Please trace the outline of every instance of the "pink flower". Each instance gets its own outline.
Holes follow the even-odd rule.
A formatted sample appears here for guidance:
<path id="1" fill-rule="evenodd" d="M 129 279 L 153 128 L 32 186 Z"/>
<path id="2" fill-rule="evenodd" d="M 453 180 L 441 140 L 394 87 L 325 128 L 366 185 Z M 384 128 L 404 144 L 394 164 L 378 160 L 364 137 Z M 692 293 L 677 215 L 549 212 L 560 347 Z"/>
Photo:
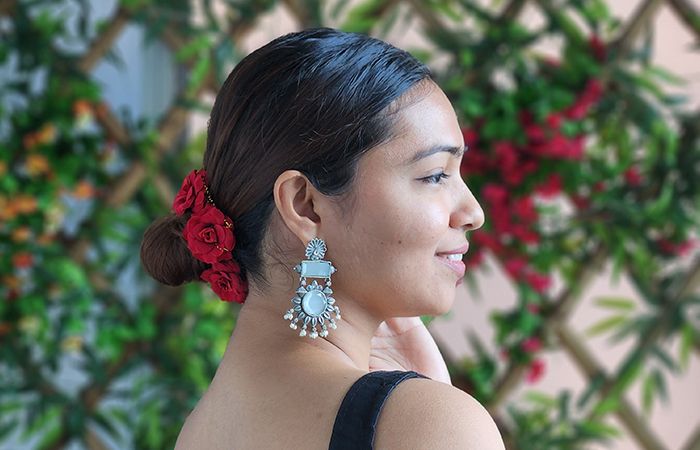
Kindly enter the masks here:
<path id="1" fill-rule="evenodd" d="M 564 113 L 567 118 L 574 120 L 579 120 L 585 117 L 590 109 L 599 99 L 603 91 L 603 87 L 601 81 L 594 79 L 590 79 L 584 89 L 573 105 L 566 109 Z"/>
<path id="2" fill-rule="evenodd" d="M 550 287 L 551 283 L 551 278 L 546 275 L 535 273 L 528 273 L 525 278 L 527 282 L 536 292 L 540 293 L 544 293 Z"/>
<path id="3" fill-rule="evenodd" d="M 669 240 L 664 238 L 657 241 L 657 244 L 662 252 L 671 255 L 684 256 L 691 250 L 696 246 L 697 240 L 691 238 L 685 241 L 679 243 L 675 243 Z"/>
<path id="4" fill-rule="evenodd" d="M 531 384 L 537 382 L 544 374 L 545 368 L 545 364 L 543 360 L 538 358 L 538 359 L 533 360 L 528 369 L 526 376 L 526 381 Z"/>
<path id="5" fill-rule="evenodd" d="M 493 227 L 496 233 L 500 235 L 505 234 L 511 233 L 512 228 L 511 215 L 506 207 L 498 205 L 496 205 L 491 208 L 490 212 L 491 220 Z"/>
<path id="6" fill-rule="evenodd" d="M 560 113 L 551 113 L 551 114 L 547 116 L 546 121 L 547 124 L 550 128 L 555 129 L 559 129 L 561 122 L 562 118 Z"/>
<path id="7" fill-rule="evenodd" d="M 512 278 L 517 279 L 524 271 L 527 266 L 527 262 L 521 258 L 516 257 L 506 261 L 504 264 L 504 267 L 506 271 Z"/>
<path id="8" fill-rule="evenodd" d="M 540 338 L 534 337 L 529 337 L 522 342 L 521 346 L 522 350 L 528 353 L 534 353 L 538 351 L 542 348 L 542 344 Z"/>
<path id="9" fill-rule="evenodd" d="M 589 46 L 595 58 L 600 62 L 604 61 L 607 57 L 607 50 L 605 45 L 597 34 L 593 34 L 589 39 Z"/>
<path id="10" fill-rule="evenodd" d="M 546 138 L 545 131 L 540 125 L 536 124 L 529 124 L 524 127 L 525 133 L 530 142 L 538 143 L 543 142 Z"/>
<path id="11" fill-rule="evenodd" d="M 536 188 L 536 192 L 543 197 L 548 198 L 553 197 L 560 193 L 562 189 L 562 180 L 559 174 L 554 173 L 550 175 L 546 181 Z"/>
<path id="12" fill-rule="evenodd" d="M 534 206 L 532 197 L 528 196 L 519 198 L 514 201 L 512 207 L 514 212 L 520 219 L 522 223 L 529 224 L 537 220 L 538 218 L 538 213 Z"/>
<path id="13" fill-rule="evenodd" d="M 495 205 L 505 205 L 508 198 L 508 191 L 502 186 L 491 183 L 483 187 L 482 193 L 483 196 L 490 204 Z"/>
<path id="14" fill-rule="evenodd" d="M 467 147 L 471 147 L 475 145 L 478 141 L 478 136 L 477 131 L 471 128 L 463 128 L 462 131 L 463 136 L 465 143 Z"/>
<path id="15" fill-rule="evenodd" d="M 581 194 L 574 194 L 570 197 L 575 206 L 580 210 L 584 210 L 589 208 L 591 203 L 589 198 Z"/>
<path id="16" fill-rule="evenodd" d="M 487 156 L 477 148 L 470 148 L 464 155 L 460 168 L 460 174 L 463 176 L 471 174 L 483 174 L 487 170 L 488 170 L 491 164 Z"/>
<path id="17" fill-rule="evenodd" d="M 484 251 L 480 250 L 468 254 L 466 263 L 470 267 L 476 267 L 482 264 L 484 260 Z"/>
<path id="18" fill-rule="evenodd" d="M 627 184 L 634 187 L 639 186 L 642 182 L 643 179 L 637 167 L 629 167 L 624 173 L 624 178 Z"/>
<path id="19" fill-rule="evenodd" d="M 540 311 L 540 309 L 538 305 L 533 303 L 528 303 L 526 307 L 527 310 L 532 314 L 538 314 Z"/>
<path id="20" fill-rule="evenodd" d="M 497 254 L 503 252 L 503 246 L 500 241 L 498 237 L 493 234 L 491 234 L 481 231 L 472 235 L 472 241 L 476 244 L 483 247 L 488 248 Z"/>
<path id="21" fill-rule="evenodd" d="M 540 235 L 536 232 L 526 227 L 521 224 L 514 224 L 510 230 L 510 231 L 515 238 L 520 240 L 526 244 L 538 244 L 540 241 Z"/>

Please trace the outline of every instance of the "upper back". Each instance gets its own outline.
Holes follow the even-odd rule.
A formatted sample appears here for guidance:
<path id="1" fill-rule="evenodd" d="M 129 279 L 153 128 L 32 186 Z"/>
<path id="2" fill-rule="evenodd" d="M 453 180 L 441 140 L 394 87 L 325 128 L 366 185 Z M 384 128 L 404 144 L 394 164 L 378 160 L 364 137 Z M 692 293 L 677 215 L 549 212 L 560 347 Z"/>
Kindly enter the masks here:
<path id="1" fill-rule="evenodd" d="M 336 377 L 336 383 L 323 384 L 320 380 L 306 380 L 305 386 L 315 386 L 316 397 L 298 388 L 289 390 L 286 394 L 274 387 L 254 383 L 242 392 L 226 392 L 213 385 L 188 419 L 178 439 L 176 449 L 256 449 L 260 448 L 351 449 L 451 449 L 502 449 L 503 445 L 494 423 L 481 405 L 461 390 L 440 382 L 431 380 L 413 372 L 392 371 Z M 255 391 L 255 386 L 262 387 L 262 391 Z"/>

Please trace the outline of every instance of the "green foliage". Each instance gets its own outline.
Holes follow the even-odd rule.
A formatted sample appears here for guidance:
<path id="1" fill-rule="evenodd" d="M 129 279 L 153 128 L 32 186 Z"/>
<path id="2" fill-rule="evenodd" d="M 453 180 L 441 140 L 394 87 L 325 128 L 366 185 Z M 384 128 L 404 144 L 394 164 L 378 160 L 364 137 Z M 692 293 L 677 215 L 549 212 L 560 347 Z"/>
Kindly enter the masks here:
<path id="1" fill-rule="evenodd" d="M 637 343 L 614 374 L 596 374 L 572 408 L 568 391 L 554 398 L 531 392 L 526 403 L 508 405 L 511 423 L 503 433 L 519 448 L 576 448 L 617 436 L 604 417 L 620 410 L 622 397 L 631 385 L 639 382 L 645 413 L 667 397 L 667 379 L 683 371 L 700 340 L 696 314 L 700 297 L 685 290 L 689 268 L 667 266 L 691 248 L 693 232 L 698 227 L 700 126 L 697 113 L 684 112 L 682 99 L 669 93 L 668 86 L 683 87 L 684 79 L 650 63 L 653 49 L 649 39 L 625 53 L 612 43 L 623 29 L 603 1 L 536 2 L 546 18 L 542 28 L 526 27 L 516 13 L 525 2 L 494 2 L 514 13 L 505 16 L 469 0 L 415 2 L 403 11 L 395 1 L 365 0 L 353 6 L 342 0 L 333 4 L 329 16 L 345 30 L 385 36 L 419 16 L 425 23 L 425 37 L 432 46 L 410 50 L 424 62 L 446 61 L 434 74 L 456 108 L 469 147 L 462 174 L 487 211 L 486 225 L 472 236 L 471 256 L 491 252 L 514 283 L 519 298 L 514 308 L 492 313 L 496 342 L 487 343 L 469 334 L 475 357 L 448 365 L 455 381 L 490 407 L 501 399 L 509 377 L 523 367 L 530 383 L 543 374 L 539 352 L 554 344 L 549 327 L 567 303 L 585 288 L 584 275 L 600 250 L 612 264 L 615 278 L 626 272 L 640 295 L 641 305 L 624 298 L 598 298 L 596 303 L 607 315 L 588 332 L 618 341 L 632 339 Z M 209 384 L 235 324 L 237 310 L 195 284 L 175 289 L 156 286 L 139 271 L 139 244 L 146 225 L 170 207 L 162 192 L 164 184 L 175 190 L 181 180 L 183 167 L 197 167 L 205 141 L 204 134 L 176 144 L 166 140 L 178 130 L 157 128 L 167 115 L 152 122 L 130 117 L 112 117 L 103 99 L 103 87 L 81 71 L 84 54 L 56 43 L 75 42 L 89 50 L 119 19 L 90 26 L 88 2 L 42 1 L 15 2 L 0 41 L 0 66 L 16 65 L 0 83 L 0 277 L 0 443 L 19 436 L 47 448 L 75 439 L 82 441 L 97 428 L 124 448 L 172 448 L 184 419 Z M 225 28 L 211 1 L 201 1 L 202 21 L 187 21 L 193 13 L 190 1 L 121 0 L 116 15 L 145 28 L 147 40 L 176 38 L 175 60 L 187 78 L 175 106 L 208 113 L 197 94 L 221 82 L 242 55 L 238 40 L 252 22 L 278 4 L 275 0 L 225 0 L 231 31 Z M 67 361 L 88 380 L 77 392 L 68 393 L 53 381 Z M 296 2 L 302 23 L 324 25 L 321 1 Z M 574 213 L 533 199 L 547 189 L 565 200 Z M 563 43 L 557 57 L 542 56 L 534 49 L 544 38 Z M 567 288 L 561 296 L 551 294 L 550 276 L 559 272 Z M 134 188 L 127 181 L 142 170 L 149 181 Z M 677 355 L 658 343 L 679 338 Z M 121 121 L 126 137 L 114 130 L 112 118 Z M 118 55 L 109 51 L 101 57 L 118 65 Z M 501 204 L 495 200 L 501 190 L 507 199 Z"/>
<path id="2" fill-rule="evenodd" d="M 563 450 L 582 449 L 592 443 L 605 443 L 621 434 L 618 430 L 602 421 L 586 419 L 582 417 L 576 417 L 575 412 L 572 408 L 569 392 L 561 392 L 558 397 L 553 397 L 534 391 L 529 391 L 525 397 L 527 407 L 509 407 L 508 411 L 516 426 L 512 439 L 514 445 L 520 449 L 559 449 Z"/>

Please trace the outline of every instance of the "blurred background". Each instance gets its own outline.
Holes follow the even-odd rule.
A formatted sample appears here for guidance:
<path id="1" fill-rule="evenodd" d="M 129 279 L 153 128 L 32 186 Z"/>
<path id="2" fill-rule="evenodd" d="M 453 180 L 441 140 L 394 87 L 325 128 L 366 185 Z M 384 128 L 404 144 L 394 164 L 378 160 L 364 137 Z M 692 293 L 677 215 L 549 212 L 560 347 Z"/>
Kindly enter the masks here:
<path id="1" fill-rule="evenodd" d="M 315 25 L 371 34 L 408 50 L 430 65 L 456 110 L 469 148 L 460 171 L 486 211 L 486 225 L 470 235 L 466 277 L 452 311 L 442 318 L 424 318 L 447 360 L 454 384 L 479 399 L 495 417 L 509 449 L 700 449 L 700 4 L 695 0 L 332 0 L 73 0 L 0 0 L 0 449 L 79 449 L 172 448 L 184 419 L 208 385 L 232 331 L 240 305 L 219 302 L 204 284 L 163 288 L 143 273 L 138 257 L 142 232 L 151 221 L 167 212 L 185 173 L 201 166 L 207 118 L 216 92 L 230 70 L 248 53 L 280 35 Z"/>

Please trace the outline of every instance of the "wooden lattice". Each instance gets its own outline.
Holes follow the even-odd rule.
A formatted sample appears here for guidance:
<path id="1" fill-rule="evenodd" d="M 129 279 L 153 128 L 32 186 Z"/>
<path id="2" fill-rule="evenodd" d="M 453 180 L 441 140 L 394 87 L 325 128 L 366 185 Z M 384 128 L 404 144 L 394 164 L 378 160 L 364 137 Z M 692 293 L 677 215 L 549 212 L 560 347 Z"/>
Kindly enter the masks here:
<path id="1" fill-rule="evenodd" d="M 110 207 L 117 208 L 128 203 L 147 181 L 152 180 L 162 197 L 163 205 L 169 206 L 174 196 L 173 184 L 158 171 L 158 164 L 177 147 L 179 138 L 191 112 L 184 104 L 205 94 L 215 94 L 218 88 L 217 74 L 211 68 L 194 91 L 188 87 L 178 93 L 173 104 L 160 121 L 153 156 L 154 166 L 148 166 L 144 161 L 134 161 L 128 169 L 106 189 L 105 203 Z M 607 373 L 586 346 L 566 324 L 577 300 L 610 255 L 601 245 L 589 254 L 589 264 L 581 267 L 577 277 L 578 283 L 567 287 L 559 297 L 549 301 L 554 307 L 547 311 L 545 317 L 545 329 L 557 337 L 559 345 L 566 351 L 581 372 L 588 380 L 603 379 L 602 396 L 615 389 L 619 373 Z M 654 15 L 663 4 L 669 6 L 700 44 L 700 26 L 697 8 L 687 0 L 644 0 L 629 20 L 614 45 L 621 52 L 628 51 L 644 30 L 651 26 Z M 87 75 L 110 49 L 134 15 L 141 12 L 139 7 L 120 6 L 81 59 L 78 66 Z M 104 379 L 95 380 L 81 390 L 80 397 L 88 413 L 98 407 L 113 379 L 145 343 L 137 341 L 128 345 L 125 352 L 105 370 Z M 641 448 L 648 449 L 662 449 L 666 448 L 650 427 L 635 409 L 623 399 L 615 413 Z M 507 401 L 524 376 L 525 366 L 511 365 L 496 384 L 496 393 L 487 407 L 495 415 L 503 403 Z M 126 148 L 133 138 L 107 106 L 103 105 L 96 117 L 99 123 L 111 140 Z M 421 21 L 426 33 L 449 33 L 441 18 L 421 0 L 403 1 Z M 235 45 L 256 27 L 256 21 L 246 16 L 231 14 L 228 20 L 227 29 L 219 38 L 231 40 Z M 282 4 L 290 11 L 301 28 L 320 25 L 317 15 L 308 2 L 300 0 L 282 0 Z M 174 53 L 186 46 L 189 39 L 181 35 L 176 23 L 168 23 L 161 29 L 160 38 Z M 696 290 L 700 284 L 700 262 L 696 261 L 689 270 L 687 280 L 678 290 L 676 298 Z M 91 244 L 87 238 L 81 238 L 69 243 L 68 252 L 77 263 L 83 264 Z M 664 320 L 659 320 L 654 329 L 640 345 L 643 357 L 663 335 L 667 325 Z M 173 305 L 169 298 L 177 297 L 178 289 L 162 288 L 153 298 L 160 314 Z M 516 18 L 528 2 L 524 0 L 511 0 L 502 9 L 500 17 L 504 21 Z M 376 19 L 381 19 L 397 1 L 374 2 L 373 14 Z M 700 424 L 684 446 L 683 450 L 700 449 Z M 271 2 L 251 2 L 256 19 L 271 9 Z M 96 434 L 89 432 L 85 440 L 90 449 L 107 448 Z M 14 1 L 2 1 L 0 5 L 0 15 L 10 16 L 15 5 Z M 65 430 L 55 440 L 52 448 L 64 448 L 70 437 Z M 91 273 L 91 281 L 97 286 L 107 286 L 108 282 L 98 273 Z M 532 0 L 532 3 L 543 10 L 554 7 L 549 0 Z M 187 69 L 192 69 L 196 61 L 191 58 L 181 63 Z M 46 395 L 56 391 L 52 386 L 46 385 L 42 389 Z M 700 357 L 700 343 L 696 342 L 695 352 Z M 31 371 L 38 368 L 26 367 Z"/>

